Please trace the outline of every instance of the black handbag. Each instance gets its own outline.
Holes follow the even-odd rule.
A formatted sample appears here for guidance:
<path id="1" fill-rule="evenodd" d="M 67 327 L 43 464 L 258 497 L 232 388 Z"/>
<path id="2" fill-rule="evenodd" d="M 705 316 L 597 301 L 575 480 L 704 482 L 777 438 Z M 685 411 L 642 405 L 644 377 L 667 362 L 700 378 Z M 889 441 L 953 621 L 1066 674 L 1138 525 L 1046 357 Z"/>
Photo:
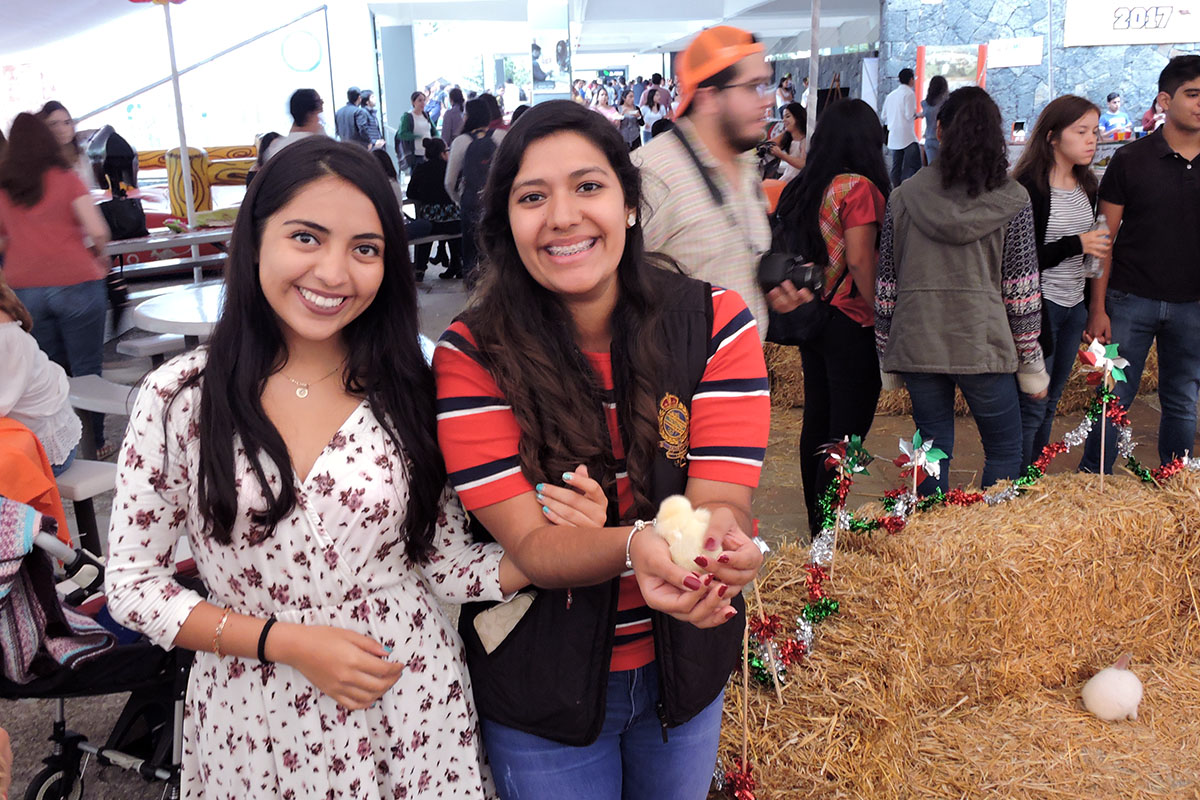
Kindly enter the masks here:
<path id="1" fill-rule="evenodd" d="M 100 203 L 99 207 L 110 230 L 113 241 L 148 236 L 145 213 L 140 200 L 126 197 L 114 197 L 114 199 Z"/>

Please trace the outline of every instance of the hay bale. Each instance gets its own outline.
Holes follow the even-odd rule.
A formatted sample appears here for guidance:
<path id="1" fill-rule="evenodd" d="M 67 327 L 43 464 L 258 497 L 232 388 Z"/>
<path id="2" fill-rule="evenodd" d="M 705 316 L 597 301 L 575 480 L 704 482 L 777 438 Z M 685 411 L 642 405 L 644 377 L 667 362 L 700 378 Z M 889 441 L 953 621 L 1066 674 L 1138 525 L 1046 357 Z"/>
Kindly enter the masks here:
<path id="1" fill-rule="evenodd" d="M 1200 475 L 1183 474 L 1158 491 L 1119 475 L 1097 496 L 1095 475 L 1049 475 L 1018 501 L 997 507 L 944 508 L 916 516 L 899 536 L 843 534 L 829 590 L 842 602 L 842 612 L 819 626 L 814 652 L 805 663 L 792 669 L 781 710 L 773 693 L 751 687 L 751 752 L 764 798 L 963 797 L 1194 797 L 1200 795 L 1195 759 L 1200 749 L 1200 723 L 1194 711 L 1200 698 L 1200 577 L 1200 527 Z M 1077 697 L 1084 680 L 1128 649 L 1147 690 L 1138 722 L 1105 724 L 1086 713 Z M 786 545 L 765 567 L 760 586 L 768 609 L 792 620 L 802 607 L 804 548 Z M 727 694 L 723 753 L 740 752 L 740 686 L 734 680 Z"/>
<path id="2" fill-rule="evenodd" d="M 804 391 L 801 361 L 798 348 L 783 346 L 767 342 L 764 346 L 773 406 L 787 408 L 803 405 Z M 1076 364 L 1058 405 L 1057 415 L 1074 415 L 1086 410 L 1096 389 L 1086 383 L 1086 373 Z M 876 411 L 876 415 L 895 416 L 910 416 L 912 412 L 911 401 L 905 389 L 881 392 Z M 1139 387 L 1139 395 L 1156 391 L 1158 383 L 1158 361 L 1156 347 L 1151 348 Z M 955 412 L 957 416 L 966 416 L 970 412 L 961 391 L 955 390 Z"/>
<path id="3" fill-rule="evenodd" d="M 799 348 L 768 342 L 764 342 L 764 357 L 766 362 L 772 407 L 788 408 L 804 406 L 804 385 L 801 358 Z"/>

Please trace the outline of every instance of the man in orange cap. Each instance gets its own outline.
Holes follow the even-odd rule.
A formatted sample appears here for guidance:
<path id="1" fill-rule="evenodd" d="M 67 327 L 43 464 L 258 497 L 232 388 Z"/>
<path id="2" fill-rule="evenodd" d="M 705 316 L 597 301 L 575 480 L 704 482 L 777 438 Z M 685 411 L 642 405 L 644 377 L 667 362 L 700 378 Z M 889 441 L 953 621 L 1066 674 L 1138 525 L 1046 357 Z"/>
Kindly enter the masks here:
<path id="1" fill-rule="evenodd" d="M 766 301 L 755 280 L 759 258 L 770 248 L 770 228 L 754 148 L 765 138 L 764 117 L 774 101 L 772 74 L 764 58 L 764 47 L 749 32 L 725 25 L 702 30 L 675 63 L 682 92 L 676 109 L 677 127 L 672 133 L 658 136 L 631 155 L 642 172 L 646 213 L 643 223 L 647 250 L 663 252 L 675 259 L 688 274 L 740 294 L 755 317 L 761 339 L 767 330 Z"/>

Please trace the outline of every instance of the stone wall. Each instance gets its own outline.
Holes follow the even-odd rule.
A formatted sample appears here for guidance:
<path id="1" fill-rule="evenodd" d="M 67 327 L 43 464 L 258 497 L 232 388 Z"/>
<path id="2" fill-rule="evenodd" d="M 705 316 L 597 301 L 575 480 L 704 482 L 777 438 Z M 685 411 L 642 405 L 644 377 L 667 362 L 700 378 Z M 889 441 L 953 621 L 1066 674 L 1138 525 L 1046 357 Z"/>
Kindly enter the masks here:
<path id="1" fill-rule="evenodd" d="M 874 52 L 823 56 L 819 60 L 819 89 L 829 89 L 835 73 L 840 73 L 844 98 L 860 98 L 863 66 L 863 58 L 876 56 Z M 799 96 L 802 80 L 809 75 L 809 58 L 790 60 L 773 61 L 774 77 L 776 84 L 784 74 L 791 74 Z"/>
<path id="2" fill-rule="evenodd" d="M 1172 52 L 1198 52 L 1200 44 L 1083 47 L 1063 48 L 1063 2 L 1054 3 L 1054 23 L 1051 27 L 1047 0 L 947 0 L 941 4 L 928 4 L 920 0 L 882 0 L 879 102 L 898 85 L 897 75 L 903 67 L 915 67 L 917 45 L 949 45 L 982 44 L 994 39 L 1043 35 L 1053 26 L 1054 95 L 1076 94 L 1089 98 L 1103 108 L 1105 95 L 1114 90 L 1122 94 L 1125 108 L 1137 124 L 1157 93 L 1157 77 Z M 985 85 L 1001 109 L 1006 132 L 1013 121 L 1025 119 L 1027 130 L 1050 99 L 1049 62 L 1044 57 L 1042 65 L 1034 67 L 988 69 Z M 924 87 L 918 87 L 918 97 L 923 95 Z"/>

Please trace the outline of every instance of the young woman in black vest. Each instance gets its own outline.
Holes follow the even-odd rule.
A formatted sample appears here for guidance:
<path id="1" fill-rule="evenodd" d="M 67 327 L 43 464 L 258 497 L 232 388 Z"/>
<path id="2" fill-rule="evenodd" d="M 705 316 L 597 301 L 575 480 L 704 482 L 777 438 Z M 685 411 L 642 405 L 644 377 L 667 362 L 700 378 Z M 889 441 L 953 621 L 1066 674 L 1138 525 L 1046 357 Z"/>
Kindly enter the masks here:
<path id="1" fill-rule="evenodd" d="M 1023 467 L 1032 463 L 1049 441 L 1057 405 L 1075 362 L 1087 317 L 1085 298 L 1085 257 L 1105 259 L 1112 248 L 1107 230 L 1093 231 L 1096 215 L 1098 181 L 1091 169 L 1099 138 L 1099 108 L 1086 98 L 1070 95 L 1054 99 L 1042 112 L 1012 175 L 1029 193 L 1032 207 L 1042 299 L 1042 323 L 1041 340 L 1050 381 L 1046 398 L 1037 399 L 1021 394 Z"/>
<path id="2" fill-rule="evenodd" d="M 507 606 L 483 603 L 465 606 L 460 623 L 482 718 L 484 742 L 502 797 L 705 798 L 716 758 L 724 686 L 738 661 L 745 606 L 739 592 L 757 573 L 762 557 L 752 538 L 750 507 L 770 426 L 766 374 L 753 320 L 740 296 L 684 276 L 669 263 L 643 251 L 639 178 L 621 136 L 608 121 L 578 103 L 554 101 L 533 106 L 511 129 L 495 155 L 484 201 L 480 239 L 486 264 L 474 304 L 444 333 L 433 361 L 439 396 L 439 440 L 452 481 L 485 534 L 495 538 L 532 581 L 534 592 Z M 648 525 L 665 496 L 683 494 L 712 515 L 691 571 L 673 564 L 665 542 Z"/>

